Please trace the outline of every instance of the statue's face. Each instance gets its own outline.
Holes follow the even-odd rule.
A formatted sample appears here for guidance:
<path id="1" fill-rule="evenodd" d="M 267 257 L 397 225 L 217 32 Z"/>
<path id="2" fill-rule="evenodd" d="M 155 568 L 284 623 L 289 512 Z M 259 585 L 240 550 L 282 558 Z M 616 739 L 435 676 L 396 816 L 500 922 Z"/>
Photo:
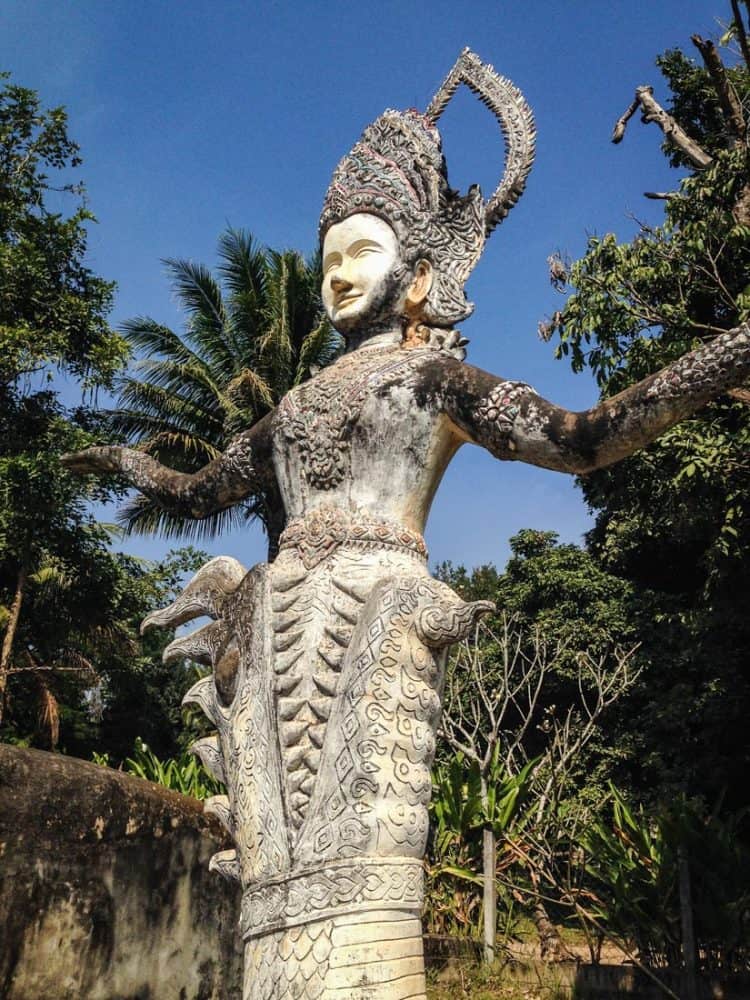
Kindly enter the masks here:
<path id="1" fill-rule="evenodd" d="M 325 237 L 323 247 L 323 274 L 322 297 L 326 311 L 334 326 L 343 333 L 361 329 L 367 326 L 378 326 L 398 318 L 403 311 L 403 269 L 398 239 L 392 228 L 380 218 L 367 213 L 358 213 L 330 227 Z"/>

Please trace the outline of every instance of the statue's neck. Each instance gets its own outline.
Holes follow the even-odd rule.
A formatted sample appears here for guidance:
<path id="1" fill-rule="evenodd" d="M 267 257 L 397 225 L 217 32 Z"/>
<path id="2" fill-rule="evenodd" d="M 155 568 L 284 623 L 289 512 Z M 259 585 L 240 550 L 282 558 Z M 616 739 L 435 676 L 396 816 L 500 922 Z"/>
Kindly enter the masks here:
<path id="1" fill-rule="evenodd" d="M 397 346 L 403 340 L 403 333 L 400 323 L 374 329 L 372 327 L 367 330 L 350 332 L 346 337 L 346 353 L 350 353 L 356 350 L 389 346 Z"/>

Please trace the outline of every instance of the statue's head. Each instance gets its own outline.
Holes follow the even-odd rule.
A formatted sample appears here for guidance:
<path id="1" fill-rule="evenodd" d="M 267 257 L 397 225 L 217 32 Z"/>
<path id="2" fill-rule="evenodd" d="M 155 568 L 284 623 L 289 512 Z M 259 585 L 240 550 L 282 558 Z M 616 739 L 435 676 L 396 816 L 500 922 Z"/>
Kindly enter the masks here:
<path id="1" fill-rule="evenodd" d="M 331 225 L 324 236 L 322 258 L 323 274 L 322 297 L 328 315 L 335 327 L 344 334 L 364 329 L 375 332 L 383 328 L 392 328 L 396 322 L 403 319 L 424 322 L 424 308 L 434 283 L 434 271 L 429 260 L 422 258 L 414 262 L 406 259 L 397 232 L 386 220 L 372 213 L 361 212 L 352 214 Z"/>
<path id="2" fill-rule="evenodd" d="M 534 134 L 531 112 L 516 88 L 466 49 L 424 115 L 414 110 L 403 112 L 387 111 L 366 129 L 359 141 L 337 166 L 327 193 L 320 222 L 324 272 L 323 294 L 325 306 L 335 326 L 345 334 L 369 324 L 376 326 L 398 319 L 419 322 L 430 328 L 449 329 L 469 316 L 474 308 L 465 295 L 465 284 L 482 251 L 487 237 L 519 197 L 533 158 Z M 464 196 L 450 188 L 437 120 L 461 81 L 477 93 L 499 119 L 507 146 L 505 177 L 488 203 L 475 185 Z"/>

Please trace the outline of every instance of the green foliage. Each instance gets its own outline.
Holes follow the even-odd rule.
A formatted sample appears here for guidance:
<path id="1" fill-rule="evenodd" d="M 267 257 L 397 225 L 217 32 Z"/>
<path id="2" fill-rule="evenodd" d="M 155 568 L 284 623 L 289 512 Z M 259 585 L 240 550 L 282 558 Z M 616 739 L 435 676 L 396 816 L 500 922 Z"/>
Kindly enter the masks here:
<path id="1" fill-rule="evenodd" d="M 98 277 L 86 265 L 86 227 L 93 219 L 85 204 L 83 187 L 72 174 L 81 163 L 78 147 L 68 135 L 64 109 L 44 110 L 36 93 L 8 82 L 5 75 L 0 88 L 0 631 L 0 739 L 89 755 L 94 745 L 121 760 L 140 733 L 162 751 L 175 751 L 180 720 L 179 699 L 186 683 L 161 663 L 161 652 L 169 636 L 162 631 L 139 640 L 138 623 L 150 610 L 168 603 L 183 574 L 201 564 L 200 555 L 186 550 L 153 567 L 109 550 L 110 532 L 94 520 L 87 503 L 112 497 L 112 485 L 70 476 L 60 462 L 60 455 L 107 439 L 110 433 L 97 413 L 85 405 L 64 407 L 52 384 L 53 372 L 63 370 L 84 393 L 97 386 L 109 386 L 128 353 L 125 340 L 110 330 L 106 321 L 114 286 Z"/>
<path id="2" fill-rule="evenodd" d="M 172 790 L 201 800 L 223 792 L 223 786 L 205 771 L 196 756 L 184 751 L 178 758 L 160 759 L 142 739 L 136 738 L 133 756 L 125 760 L 124 769 L 129 773 L 161 785 Z"/>
<path id="3" fill-rule="evenodd" d="M 692 172 L 665 203 L 664 222 L 658 226 L 643 226 L 632 241 L 619 244 L 613 234 L 591 238 L 586 255 L 569 267 L 569 284 L 573 291 L 553 324 L 559 335 L 558 357 L 568 356 L 575 371 L 591 369 L 606 397 L 647 376 L 717 333 L 750 319 L 750 164 L 747 143 L 733 143 L 710 74 L 679 51 L 670 51 L 657 61 L 672 91 L 670 112 L 714 160 L 706 169 Z M 641 579 L 660 588 L 679 589 L 702 601 L 747 585 L 744 571 L 750 538 L 750 512 L 747 507 L 750 472 L 747 455 L 750 418 L 747 404 L 726 397 L 716 401 L 638 455 L 581 481 L 585 498 L 598 515 L 592 543 L 610 568 L 631 575 L 639 566 Z M 728 78 L 741 102 L 750 99 L 750 68 L 740 64 L 727 67 Z M 673 166 L 693 169 L 679 149 L 664 145 Z"/>
<path id="4" fill-rule="evenodd" d="M 656 63 L 667 83 L 671 94 L 669 110 L 691 137 L 695 138 L 706 152 L 713 156 L 720 156 L 732 142 L 715 88 L 706 69 L 698 64 L 679 49 L 671 49 L 656 58 Z M 750 75 L 747 68 L 742 62 L 731 59 L 726 68 L 728 82 L 734 90 L 740 102 L 746 109 L 750 103 Z M 687 168 L 692 166 L 680 150 L 664 142 L 662 148 L 672 166 Z M 726 51 L 735 36 L 731 31 L 718 42 Z"/>
<path id="5" fill-rule="evenodd" d="M 635 684 L 608 712 L 599 736 L 575 763 L 575 784 L 588 802 L 597 802 L 605 793 L 610 778 L 650 805 L 687 787 L 694 796 L 713 802 L 719 790 L 725 791 L 727 808 L 738 809 L 747 804 L 745 776 L 750 760 L 745 719 L 750 708 L 750 682 L 746 669 L 748 637 L 743 588 L 709 604 L 661 589 L 644 587 L 642 579 L 630 579 L 611 571 L 599 552 L 557 542 L 553 533 L 524 530 L 511 539 L 511 558 L 495 585 L 482 586 L 491 577 L 484 566 L 474 577 L 461 568 L 442 569 L 442 578 L 466 597 L 493 599 L 506 613 L 518 615 L 528 628 L 539 627 L 550 641 L 566 644 L 557 669 L 549 676 L 539 706 L 537 725 L 544 725 L 544 711 L 553 704 L 559 714 L 578 697 L 574 662 L 586 650 L 601 656 L 615 642 L 627 650 L 637 646 L 632 666 L 643 671 Z M 667 545 L 652 565 L 648 549 L 641 538 L 641 578 L 648 572 L 651 582 L 665 584 L 663 573 L 673 565 Z M 525 743 L 530 757 L 539 754 L 544 735 L 533 725 Z M 497 651 L 483 650 L 489 671 Z M 679 567 L 684 579 L 695 567 Z M 499 620 L 488 619 L 491 627 L 499 628 Z"/>
<path id="6" fill-rule="evenodd" d="M 679 193 L 666 201 L 665 220 L 660 227 L 643 227 L 631 243 L 618 243 L 613 234 L 590 237 L 586 255 L 569 268 L 568 284 L 575 289 L 556 318 L 560 342 L 555 354 L 569 357 L 574 371 L 592 370 L 605 394 L 611 395 L 671 361 L 721 329 L 727 329 L 748 318 L 748 275 L 750 271 L 750 225 L 736 222 L 735 205 L 749 179 L 746 152 L 735 150 L 722 153 L 709 168 L 681 182 Z"/>
<path id="7" fill-rule="evenodd" d="M 513 616 L 524 636 L 525 653 L 532 656 L 531 639 L 535 632 L 543 637 L 546 648 L 557 647 L 554 669 L 548 673 L 534 719 L 523 744 L 529 759 L 542 753 L 547 739 L 545 716 L 552 708 L 559 718 L 580 699 L 578 658 L 584 653 L 595 657 L 608 655 L 615 644 L 629 650 L 644 640 L 639 625 L 641 612 L 646 615 L 652 603 L 649 593 L 641 594 L 632 584 L 606 571 L 590 553 L 576 545 L 558 543 L 555 533 L 525 529 L 510 539 L 511 555 L 503 573 L 485 565 L 469 575 L 463 567 L 439 567 L 438 574 L 466 599 L 493 599 L 500 611 L 486 620 L 489 631 L 502 635 L 504 617 Z M 619 775 L 633 748 L 629 720 L 635 695 L 650 681 L 645 676 L 642 684 L 609 710 L 603 733 L 580 756 L 574 767 L 580 779 L 578 786 L 592 801 L 602 794 L 608 776 Z M 501 674 L 501 650 L 482 633 L 482 656 L 488 680 Z M 638 651 L 632 667 L 650 669 L 649 657 Z M 474 693 L 467 689 L 467 699 Z"/>
<path id="8" fill-rule="evenodd" d="M 433 794 L 430 807 L 431 831 L 427 873 L 428 885 L 425 921 L 432 932 L 478 937 L 480 933 L 482 870 L 482 831 L 490 826 L 499 844 L 498 868 L 514 864 L 514 852 L 507 847 L 529 817 L 525 811 L 537 761 L 529 761 L 517 776 L 504 773 L 498 752 L 494 755 L 490 765 L 485 795 L 478 762 L 467 760 L 460 751 L 434 768 L 433 775 Z M 506 931 L 515 918 L 515 904 L 512 896 L 500 885 L 501 917 L 504 921 Z"/>
<path id="9" fill-rule="evenodd" d="M 534 770 L 538 763 L 537 758 L 527 762 L 517 775 L 507 775 L 503 769 L 498 746 L 488 768 L 486 796 L 483 794 L 481 773 L 477 760 L 467 760 L 462 752 L 457 752 L 447 762 L 436 766 L 433 775 L 433 797 L 431 805 L 432 836 L 436 857 L 446 857 L 455 845 L 477 843 L 476 833 L 490 826 L 496 838 L 502 838 L 517 818 L 528 797 Z"/>
<path id="10" fill-rule="evenodd" d="M 625 941 L 634 940 L 641 957 L 661 957 L 660 964 L 679 962 L 681 940 L 676 845 L 669 842 L 664 814 L 653 820 L 645 815 L 642 807 L 635 811 L 630 809 L 621 794 L 612 787 L 612 821 L 597 820 L 582 838 L 582 845 L 586 853 L 586 871 L 593 879 L 595 887 L 606 890 L 606 899 L 592 894 L 595 901 L 594 916 L 611 931 Z"/>
<path id="11" fill-rule="evenodd" d="M 170 554 L 162 563 L 150 564 L 109 550 L 107 536 L 97 525 L 83 525 L 74 537 L 79 544 L 65 560 L 58 556 L 52 583 L 43 572 L 44 583 L 29 582 L 16 637 L 12 670 L 37 663 L 48 668 L 43 675 L 59 706 L 59 735 L 56 749 L 88 758 L 94 749 L 120 761 L 129 753 L 139 733 L 161 754 L 176 754 L 191 734 L 185 730 L 180 699 L 194 678 L 186 665 L 164 665 L 160 656 L 172 633 L 155 629 L 140 639 L 139 624 L 149 612 L 170 602 L 181 589 L 181 580 L 205 561 L 205 554 L 188 549 Z M 52 750 L 49 733 L 38 721 L 39 688 L 35 670 L 10 673 L 5 713 L 0 731 L 2 739 Z"/>
<path id="12" fill-rule="evenodd" d="M 67 135 L 67 116 L 63 108 L 43 109 L 37 93 L 9 82 L 9 75 L 0 73 L 0 383 L 13 384 L 19 376 L 59 365 L 89 384 L 107 384 L 126 356 L 125 343 L 106 324 L 114 286 L 94 275 L 84 264 L 87 243 L 86 224 L 94 220 L 85 205 L 83 186 L 71 174 L 81 163 L 78 146 Z M 74 202 L 73 212 L 67 218 L 61 213 L 67 199 Z"/>
<path id="13" fill-rule="evenodd" d="M 715 814 L 706 814 L 698 804 L 681 796 L 650 814 L 642 807 L 631 809 L 620 790 L 611 787 L 611 813 L 598 818 L 580 840 L 592 891 L 586 894 L 593 902 L 593 916 L 619 939 L 633 942 L 641 957 L 652 964 L 680 967 L 681 957 L 680 864 L 689 887 L 695 934 L 705 955 L 704 964 L 730 968 L 735 964 L 737 951 L 748 945 L 750 888 L 745 813 L 721 819 Z"/>
<path id="14" fill-rule="evenodd" d="M 145 316 L 125 322 L 123 332 L 138 357 L 133 373 L 119 381 L 120 407 L 110 414 L 110 424 L 117 433 L 151 453 L 163 463 L 183 471 L 195 471 L 223 451 L 233 436 L 248 428 L 276 406 L 285 393 L 335 356 L 341 341 L 323 314 L 320 300 L 321 266 L 317 255 L 307 262 L 295 251 L 279 252 L 258 246 L 245 231 L 229 229 L 219 238 L 218 280 L 204 266 L 185 260 L 165 260 L 177 298 L 186 313 L 186 328 L 183 336 Z M 200 537 L 214 533 L 230 522 L 258 516 L 272 536 L 279 512 L 276 496 L 264 496 L 197 522 L 163 512 L 143 496 L 131 501 L 122 516 L 131 529 Z"/>
<path id="15" fill-rule="evenodd" d="M 96 689 L 101 661 L 127 657 L 133 646 L 130 626 L 125 622 L 124 568 L 107 550 L 107 535 L 87 511 L 87 499 L 104 499 L 111 493 L 107 486 L 82 484 L 60 467 L 60 452 L 86 447 L 103 434 L 99 419 L 87 406 L 64 407 L 51 386 L 54 370 L 65 372 L 85 390 L 108 384 L 128 353 L 124 340 L 109 329 L 106 321 L 114 286 L 95 275 L 85 264 L 87 225 L 94 220 L 85 205 L 83 187 L 72 175 L 81 162 L 77 145 L 68 136 L 64 109 L 44 110 L 35 92 L 11 83 L 5 74 L 0 85 L 0 626 L 3 632 L 0 656 L 0 717 L 3 738 L 55 747 L 62 738 L 72 746 L 91 735 L 90 717 L 81 691 Z"/>
<path id="16" fill-rule="evenodd" d="M 619 777 L 649 799 L 684 785 L 708 802 L 723 788 L 735 809 L 748 803 L 744 777 L 750 762 L 746 720 L 750 705 L 750 687 L 746 667 L 750 643 L 746 609 L 750 592 L 750 410 L 747 390 L 718 398 L 633 457 L 578 480 L 596 521 L 587 539 L 587 556 L 598 572 L 619 579 L 644 600 L 623 604 L 626 631 L 641 642 L 640 658 L 650 665 L 626 707 L 639 724 L 626 733 L 626 718 L 620 717 L 620 744 L 638 765 Z M 747 136 L 736 136 L 709 70 L 675 49 L 656 60 L 670 89 L 667 110 L 713 160 L 705 169 L 697 170 L 682 150 L 665 142 L 663 151 L 684 176 L 664 205 L 664 220 L 657 226 L 641 225 L 632 240 L 619 243 L 613 234 L 591 237 L 585 256 L 565 268 L 571 293 L 550 326 L 558 335 L 557 357 L 568 359 L 575 371 L 590 370 L 606 398 L 656 371 L 699 344 L 750 318 L 750 163 Z M 725 52 L 727 82 L 746 115 L 750 99 L 750 67 Z"/>

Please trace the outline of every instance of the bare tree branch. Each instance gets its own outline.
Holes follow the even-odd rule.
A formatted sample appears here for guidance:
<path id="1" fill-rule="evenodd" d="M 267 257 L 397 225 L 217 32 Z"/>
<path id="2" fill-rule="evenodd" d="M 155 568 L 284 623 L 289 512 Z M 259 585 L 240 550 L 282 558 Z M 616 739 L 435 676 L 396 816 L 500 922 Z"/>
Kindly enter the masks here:
<path id="1" fill-rule="evenodd" d="M 703 169 L 712 162 L 712 158 L 683 130 L 672 116 L 654 99 L 652 86 L 641 86 L 636 89 L 634 101 L 616 124 L 612 136 L 612 141 L 617 144 L 622 140 L 627 123 L 640 105 L 642 112 L 642 122 L 647 123 L 653 122 L 661 129 L 667 141 L 679 149 L 696 168 Z"/>
<path id="2" fill-rule="evenodd" d="M 746 125 L 742 108 L 737 94 L 727 75 L 725 67 L 713 42 L 696 34 L 691 37 L 692 42 L 700 52 L 716 92 L 725 120 L 728 132 L 731 140 L 730 145 L 736 146 L 745 142 Z"/>
<path id="3" fill-rule="evenodd" d="M 640 104 L 640 99 L 637 92 L 634 100 L 615 124 L 611 138 L 612 144 L 619 144 L 624 137 L 627 124 L 632 117 L 637 111 Z"/>
<path id="4" fill-rule="evenodd" d="M 640 673 L 631 666 L 635 649 L 625 651 L 616 648 L 609 654 L 595 657 L 583 651 L 576 659 L 578 697 L 562 712 L 549 705 L 540 717 L 540 699 L 546 683 L 568 649 L 566 642 L 548 643 L 540 628 L 525 629 L 517 618 L 504 615 L 499 633 L 481 623 L 471 641 L 461 644 L 449 670 L 442 731 L 452 750 L 462 752 L 479 770 L 483 807 L 487 808 L 489 790 L 497 779 L 495 751 L 500 746 L 505 777 L 518 776 L 530 760 L 527 736 L 534 725 L 547 741 L 530 777 L 528 811 L 518 831 L 504 836 L 501 868 L 520 864 L 533 886 L 534 915 L 544 952 L 552 957 L 563 945 L 545 910 L 541 887 L 548 885 L 558 902 L 573 884 L 570 861 L 565 866 L 568 876 L 561 873 L 561 853 L 590 815 L 588 806 L 573 807 L 570 796 L 576 760 L 597 732 L 603 714 L 632 684 Z M 494 906 L 494 878 L 498 875 L 495 831 L 489 823 L 483 830 L 484 859 L 483 876 L 485 906 Z M 485 954 L 494 954 L 493 920 L 485 923 Z M 513 882 L 513 889 L 523 897 L 528 890 Z M 488 655 L 488 647 L 496 650 L 494 663 Z"/>

